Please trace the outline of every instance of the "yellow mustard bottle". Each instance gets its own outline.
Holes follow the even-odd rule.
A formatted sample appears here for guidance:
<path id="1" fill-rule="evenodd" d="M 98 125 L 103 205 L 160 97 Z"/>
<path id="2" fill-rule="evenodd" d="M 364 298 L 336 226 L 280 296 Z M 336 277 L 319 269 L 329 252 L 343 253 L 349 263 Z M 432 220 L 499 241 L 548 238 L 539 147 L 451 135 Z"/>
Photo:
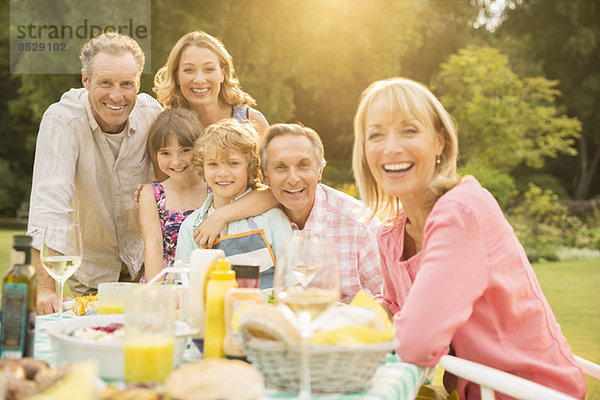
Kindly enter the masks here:
<path id="1" fill-rule="evenodd" d="M 210 269 L 212 270 L 206 291 L 205 333 L 204 342 L 204 358 L 225 358 L 223 345 L 226 329 L 226 323 L 224 313 L 225 294 L 229 289 L 239 287 L 235 278 L 235 271 L 231 270 L 230 263 L 226 260 L 221 258 L 214 261 Z"/>

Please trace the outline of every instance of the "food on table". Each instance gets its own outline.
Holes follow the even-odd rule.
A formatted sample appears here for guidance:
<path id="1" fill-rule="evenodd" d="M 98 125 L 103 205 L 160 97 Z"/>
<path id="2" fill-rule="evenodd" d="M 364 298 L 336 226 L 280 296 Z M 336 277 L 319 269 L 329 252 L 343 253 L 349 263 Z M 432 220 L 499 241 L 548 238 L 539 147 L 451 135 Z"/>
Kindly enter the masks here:
<path id="1" fill-rule="evenodd" d="M 63 376 L 61 380 L 40 393 L 39 393 L 28 399 L 31 400 L 68 400 L 72 399 L 83 400 L 97 400 L 97 390 L 95 384 L 97 377 L 98 369 L 96 363 L 92 361 L 84 361 L 71 364 L 65 367 Z"/>
<path id="2" fill-rule="evenodd" d="M 142 386 L 129 386 L 121 389 L 113 385 L 108 385 L 100 392 L 100 400 L 161 400 L 165 397 L 160 393 L 156 392 L 153 388 Z"/>
<path id="3" fill-rule="evenodd" d="M 76 297 L 74 301 L 72 308 L 75 315 L 81 316 L 85 315 L 89 313 L 97 312 L 98 294 L 90 295 Z"/>
<path id="4" fill-rule="evenodd" d="M 176 399 L 215 400 L 252 400 L 259 399 L 264 393 L 265 387 L 263 377 L 257 369 L 248 363 L 237 360 L 215 359 L 206 359 L 199 362 L 185 365 L 173 371 L 166 380 L 165 387 L 166 394 Z"/>
<path id="5" fill-rule="evenodd" d="M 124 328 L 122 323 L 112 323 L 102 326 L 96 326 L 88 327 L 77 330 L 73 332 L 73 336 L 83 339 L 93 341 L 107 341 L 124 338 L 125 332 Z"/>
<path id="6" fill-rule="evenodd" d="M 394 334 L 394 327 L 381 306 L 377 302 L 362 291 L 359 291 L 350 305 L 339 303 L 333 306 L 313 322 L 316 330 L 311 340 L 313 344 L 330 345 L 356 345 L 387 342 L 393 340 Z M 240 311 L 238 315 L 234 315 L 232 325 L 239 330 L 243 330 L 251 337 L 278 341 L 297 342 L 301 341 L 295 315 L 285 308 L 269 304 L 252 304 Z"/>
<path id="7" fill-rule="evenodd" d="M 4 397 L 8 400 L 14 399 L 18 400 L 27 398 L 51 386 L 60 379 L 63 375 L 61 371 L 50 367 L 47 361 L 30 358 L 14 359 L 16 360 L 6 359 L 0 360 L 0 373 L 5 377 L 6 381 Z"/>
<path id="8" fill-rule="evenodd" d="M 291 341 L 300 342 L 301 339 L 299 331 L 287 317 L 283 314 L 282 310 L 278 306 L 271 304 L 251 304 L 242 310 L 232 324 L 234 328 L 240 327 L 245 329 L 254 337 L 271 340 L 280 340 L 284 338 Z"/>
<path id="9" fill-rule="evenodd" d="M 357 345 L 371 343 L 383 343 L 393 340 L 395 330 L 385 311 L 380 304 L 361 290 L 355 296 L 350 305 L 339 304 L 329 310 L 321 316 L 316 332 L 311 341 L 316 344 Z"/>

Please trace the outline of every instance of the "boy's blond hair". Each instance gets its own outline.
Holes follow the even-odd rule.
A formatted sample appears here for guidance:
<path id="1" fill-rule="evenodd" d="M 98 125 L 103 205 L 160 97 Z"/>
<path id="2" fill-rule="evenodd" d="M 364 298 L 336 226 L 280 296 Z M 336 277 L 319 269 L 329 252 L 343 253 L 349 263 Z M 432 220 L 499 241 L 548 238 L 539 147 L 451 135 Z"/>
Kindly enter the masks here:
<path id="1" fill-rule="evenodd" d="M 216 158 L 222 160 L 228 160 L 232 151 L 237 151 L 244 155 L 247 161 L 248 181 L 247 186 L 255 189 L 257 185 L 261 180 L 261 176 L 258 151 L 258 145 L 259 137 L 257 132 L 253 125 L 248 123 L 242 123 L 234 119 L 226 119 L 211 125 L 206 128 L 202 135 L 196 142 L 194 146 L 194 164 L 201 176 L 204 176 L 204 163 L 207 153 L 216 152 Z"/>

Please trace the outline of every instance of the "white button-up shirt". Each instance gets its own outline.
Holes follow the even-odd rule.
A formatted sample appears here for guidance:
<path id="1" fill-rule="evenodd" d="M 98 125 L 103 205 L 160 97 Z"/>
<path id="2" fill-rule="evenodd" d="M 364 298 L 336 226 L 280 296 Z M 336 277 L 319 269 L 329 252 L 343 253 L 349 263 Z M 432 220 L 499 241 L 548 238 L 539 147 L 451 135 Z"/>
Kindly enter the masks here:
<path id="1" fill-rule="evenodd" d="M 80 282 L 90 288 L 97 288 L 98 283 L 118 280 L 123 262 L 133 276 L 141 269 L 144 257 L 144 247 L 134 195 L 138 184 L 148 182 L 150 161 L 146 149 L 149 128 L 162 109 L 158 102 L 149 95 L 139 94 L 126 126 L 124 138 L 117 157 L 113 155 L 105 136 L 94 117 L 88 99 L 88 91 L 84 88 L 70 90 L 63 95 L 59 102 L 50 106 L 43 115 L 37 139 L 30 205 L 28 232 L 33 238 L 33 247 L 40 250 L 45 225 L 56 223 L 66 223 L 70 219 L 80 224 L 83 244 L 83 263 L 74 276 Z M 56 238 L 56 242 L 52 247 L 64 253 L 64 239 Z"/>

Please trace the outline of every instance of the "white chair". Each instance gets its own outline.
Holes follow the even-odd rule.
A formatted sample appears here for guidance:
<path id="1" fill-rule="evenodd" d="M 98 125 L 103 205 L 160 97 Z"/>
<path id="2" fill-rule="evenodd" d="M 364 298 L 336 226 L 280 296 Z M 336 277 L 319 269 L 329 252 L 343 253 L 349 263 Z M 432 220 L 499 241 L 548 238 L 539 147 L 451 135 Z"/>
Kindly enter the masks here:
<path id="1" fill-rule="evenodd" d="M 449 355 L 445 355 L 440 360 L 439 365 L 447 371 L 455 375 L 480 385 L 482 400 L 494 400 L 495 396 L 494 392 L 500 392 L 519 399 L 526 400 L 574 400 L 574 398 L 562 393 L 539 384 L 511 374 L 474 362 Z"/>
<path id="2" fill-rule="evenodd" d="M 600 365 L 594 363 L 590 361 L 575 355 L 575 359 L 579 364 L 585 374 L 597 380 L 600 380 Z"/>

